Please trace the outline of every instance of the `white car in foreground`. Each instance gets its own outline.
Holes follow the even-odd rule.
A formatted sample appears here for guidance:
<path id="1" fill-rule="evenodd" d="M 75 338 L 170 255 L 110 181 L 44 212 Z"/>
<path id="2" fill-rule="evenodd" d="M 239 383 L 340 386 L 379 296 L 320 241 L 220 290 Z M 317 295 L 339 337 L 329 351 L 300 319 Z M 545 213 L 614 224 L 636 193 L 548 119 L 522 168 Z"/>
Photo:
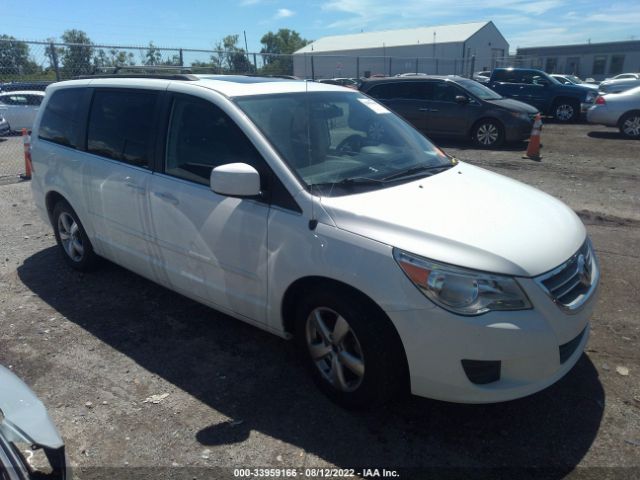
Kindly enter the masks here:
<path id="1" fill-rule="evenodd" d="M 64 480 L 71 478 L 66 458 L 64 443 L 41 401 L 34 394 L 26 384 L 5 367 L 0 366 L 0 478 L 4 480 L 25 480 L 48 479 Z"/>
<path id="2" fill-rule="evenodd" d="M 24 128 L 31 129 L 37 113 L 44 97 L 44 92 L 40 91 L 10 91 L 10 92 L 0 92 L 0 116 L 6 120 L 10 131 L 18 132 Z"/>
<path id="3" fill-rule="evenodd" d="M 165 78 L 120 77 L 67 81 L 50 86 L 32 136 L 33 196 L 42 217 L 51 222 L 65 262 L 79 270 L 93 269 L 102 256 L 158 283 L 237 318 L 286 338 L 294 337 L 317 383 L 333 400 L 352 407 L 381 402 L 409 387 L 414 394 L 455 402 L 497 402 L 525 396 L 553 384 L 574 366 L 587 343 L 599 276 L 598 262 L 582 222 L 571 209 L 551 196 L 506 177 L 458 161 L 442 152 L 400 117 L 360 92 L 322 83 L 241 76 L 172 75 Z"/>

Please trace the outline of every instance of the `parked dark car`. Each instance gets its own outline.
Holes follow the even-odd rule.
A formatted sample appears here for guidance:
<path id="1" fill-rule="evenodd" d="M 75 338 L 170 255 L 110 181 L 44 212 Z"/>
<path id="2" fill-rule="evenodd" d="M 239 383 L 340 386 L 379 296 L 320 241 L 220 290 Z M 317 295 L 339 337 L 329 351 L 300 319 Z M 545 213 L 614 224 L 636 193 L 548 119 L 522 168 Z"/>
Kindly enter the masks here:
<path id="1" fill-rule="evenodd" d="M 470 139 L 476 144 L 483 147 L 497 146 L 505 142 L 519 141 L 529 137 L 537 110 L 531 106 L 521 102 L 504 98 L 476 81 L 458 76 L 430 76 L 420 77 L 390 78 L 364 81 L 360 90 L 386 105 L 414 125 L 417 129 L 430 136 L 447 136 Z"/>
<path id="2" fill-rule="evenodd" d="M 31 90 L 44 91 L 48 85 L 54 82 L 46 81 L 34 81 L 32 82 L 16 82 L 0 83 L 0 92 L 18 91 L 27 90 Z"/>
<path id="3" fill-rule="evenodd" d="M 492 73 L 488 86 L 502 96 L 515 99 L 529 104 L 540 110 L 543 114 L 552 116 L 559 122 L 570 122 L 578 120 L 581 113 L 585 113 L 593 104 L 598 94 L 592 87 L 583 85 L 563 84 L 546 73 L 535 69 L 513 68 L 495 68 Z"/>

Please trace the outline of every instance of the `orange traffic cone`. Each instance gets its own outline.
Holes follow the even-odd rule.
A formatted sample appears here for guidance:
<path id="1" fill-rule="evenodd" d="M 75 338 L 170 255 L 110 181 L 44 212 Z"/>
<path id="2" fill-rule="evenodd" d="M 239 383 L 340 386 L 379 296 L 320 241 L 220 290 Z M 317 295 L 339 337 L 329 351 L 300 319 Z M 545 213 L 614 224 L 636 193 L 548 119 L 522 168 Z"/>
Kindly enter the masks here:
<path id="1" fill-rule="evenodd" d="M 26 128 L 22 128 L 22 134 L 24 153 L 25 169 L 25 173 L 19 176 L 24 180 L 30 180 L 32 175 L 31 151 L 30 150 L 30 136 Z"/>
<path id="2" fill-rule="evenodd" d="M 540 155 L 540 138 L 542 126 L 542 122 L 540 113 L 538 113 L 535 118 L 528 146 L 526 153 L 522 158 L 535 160 L 539 161 L 542 157 Z"/>

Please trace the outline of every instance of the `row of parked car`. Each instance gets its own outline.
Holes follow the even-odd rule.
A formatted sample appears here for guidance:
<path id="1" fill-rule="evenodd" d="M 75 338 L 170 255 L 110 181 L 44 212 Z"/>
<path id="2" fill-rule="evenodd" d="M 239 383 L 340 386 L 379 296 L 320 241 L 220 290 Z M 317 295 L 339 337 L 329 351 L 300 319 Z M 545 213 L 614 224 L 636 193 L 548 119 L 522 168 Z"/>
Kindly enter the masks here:
<path id="1" fill-rule="evenodd" d="M 564 123 L 573 122 L 585 117 L 590 122 L 619 128 L 623 135 L 630 138 L 640 138 L 640 87 L 617 94 L 600 92 L 598 86 L 582 82 L 576 78 L 564 80 L 535 69 L 508 68 L 497 68 L 492 71 L 486 82 L 480 82 L 457 76 L 435 76 L 420 74 L 405 74 L 394 77 L 367 79 L 361 81 L 358 88 L 398 113 L 427 135 L 437 137 L 446 136 L 470 139 L 477 145 L 483 147 L 492 147 L 508 142 L 524 140 L 530 135 L 533 120 L 538 112 Z"/>
<path id="2" fill-rule="evenodd" d="M 598 82 L 592 78 L 588 78 L 584 80 L 575 75 L 567 74 L 551 74 L 549 75 L 561 83 L 569 85 L 582 85 L 593 89 L 603 93 L 621 93 L 627 90 L 640 86 L 640 73 L 623 73 L 612 77 L 608 78 L 601 82 Z M 472 79 L 484 84 L 488 84 L 493 71 L 481 71 L 473 73 Z"/>

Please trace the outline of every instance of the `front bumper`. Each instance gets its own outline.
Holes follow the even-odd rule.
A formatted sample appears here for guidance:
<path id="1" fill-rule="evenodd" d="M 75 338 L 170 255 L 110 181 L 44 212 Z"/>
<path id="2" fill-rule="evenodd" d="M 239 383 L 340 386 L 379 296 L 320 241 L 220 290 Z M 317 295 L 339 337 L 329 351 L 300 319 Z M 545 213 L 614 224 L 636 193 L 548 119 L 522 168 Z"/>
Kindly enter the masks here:
<path id="1" fill-rule="evenodd" d="M 597 298 L 597 285 L 589 298 L 578 311 L 570 313 L 558 307 L 534 279 L 517 279 L 534 306 L 532 310 L 498 312 L 472 317 L 458 316 L 435 306 L 422 310 L 388 312 L 399 333 L 404 345 L 409 367 L 412 394 L 440 400 L 464 403 L 489 403 L 511 400 L 532 394 L 553 384 L 568 372 L 579 359 L 588 341 L 589 323 Z M 471 382 L 462 360 L 490 365 L 499 362 L 500 367 L 498 380 L 482 384 Z"/>
<path id="2" fill-rule="evenodd" d="M 532 132 L 533 124 L 533 120 L 512 119 L 508 122 L 505 122 L 505 142 L 513 142 L 522 141 L 530 138 Z"/>

